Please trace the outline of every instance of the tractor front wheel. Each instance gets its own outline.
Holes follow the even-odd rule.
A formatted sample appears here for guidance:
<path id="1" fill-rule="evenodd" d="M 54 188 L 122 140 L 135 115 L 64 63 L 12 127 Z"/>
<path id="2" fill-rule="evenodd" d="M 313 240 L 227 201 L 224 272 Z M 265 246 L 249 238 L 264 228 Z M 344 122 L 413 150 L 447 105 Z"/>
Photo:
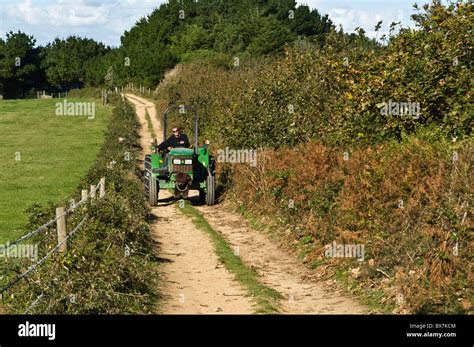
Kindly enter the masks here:
<path id="1" fill-rule="evenodd" d="M 206 180 L 207 187 L 205 199 L 206 205 L 210 206 L 215 204 L 215 176 L 209 174 Z"/>

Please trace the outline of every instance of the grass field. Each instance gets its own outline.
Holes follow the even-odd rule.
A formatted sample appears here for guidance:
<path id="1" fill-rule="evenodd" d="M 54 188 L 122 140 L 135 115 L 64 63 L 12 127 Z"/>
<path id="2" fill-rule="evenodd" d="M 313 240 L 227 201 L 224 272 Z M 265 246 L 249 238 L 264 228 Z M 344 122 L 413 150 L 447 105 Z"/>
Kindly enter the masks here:
<path id="1" fill-rule="evenodd" d="M 95 102 L 95 119 L 90 119 L 86 116 L 57 116 L 55 104 L 63 99 L 39 100 L 0 100 L 0 244 L 20 236 L 20 229 L 27 221 L 25 210 L 34 203 L 58 202 L 72 192 L 94 160 L 103 140 L 103 135 L 109 116 L 109 110 L 103 107 L 99 102 Z M 83 99 L 68 99 L 67 102 L 76 101 L 94 101 Z"/>

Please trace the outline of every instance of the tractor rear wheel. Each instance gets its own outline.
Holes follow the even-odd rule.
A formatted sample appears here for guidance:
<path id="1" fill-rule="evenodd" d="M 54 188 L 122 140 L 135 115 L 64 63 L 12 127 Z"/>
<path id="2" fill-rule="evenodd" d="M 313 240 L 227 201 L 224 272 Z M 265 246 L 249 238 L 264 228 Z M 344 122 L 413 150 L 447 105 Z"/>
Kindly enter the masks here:
<path id="1" fill-rule="evenodd" d="M 150 175 L 149 178 L 148 187 L 149 185 L 149 202 L 151 206 L 157 206 L 158 202 L 158 198 L 159 190 L 157 179 L 152 175 Z"/>
<path id="2" fill-rule="evenodd" d="M 208 175 L 206 182 L 207 187 L 205 199 L 206 205 L 210 206 L 215 204 L 215 176 L 211 175 Z"/>

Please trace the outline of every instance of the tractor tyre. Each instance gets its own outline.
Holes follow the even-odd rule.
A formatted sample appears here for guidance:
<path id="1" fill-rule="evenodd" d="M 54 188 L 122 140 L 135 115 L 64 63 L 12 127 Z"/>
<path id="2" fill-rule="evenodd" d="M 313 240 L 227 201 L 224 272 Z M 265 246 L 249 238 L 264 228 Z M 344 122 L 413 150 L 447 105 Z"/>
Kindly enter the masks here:
<path id="1" fill-rule="evenodd" d="M 210 206 L 214 205 L 215 201 L 215 176 L 209 174 L 206 180 L 207 188 L 205 199 L 206 205 Z"/>
<path id="2" fill-rule="evenodd" d="M 153 177 L 151 174 L 149 177 L 148 188 L 149 186 L 149 202 L 151 206 L 157 206 L 158 204 L 158 200 L 159 188 L 158 183 L 156 177 Z"/>

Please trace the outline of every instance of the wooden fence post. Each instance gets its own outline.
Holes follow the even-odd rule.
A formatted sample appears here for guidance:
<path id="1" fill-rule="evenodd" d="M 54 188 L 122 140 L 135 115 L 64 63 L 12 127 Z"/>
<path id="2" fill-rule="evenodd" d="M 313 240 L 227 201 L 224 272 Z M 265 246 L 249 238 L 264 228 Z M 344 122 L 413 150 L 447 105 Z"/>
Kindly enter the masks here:
<path id="1" fill-rule="evenodd" d="M 87 201 L 88 195 L 88 191 L 86 190 L 82 190 L 81 193 L 81 200 L 83 201 Z"/>
<path id="2" fill-rule="evenodd" d="M 100 192 L 99 197 L 102 198 L 105 196 L 105 177 L 102 177 L 100 180 Z"/>
<path id="3" fill-rule="evenodd" d="M 64 215 L 65 209 L 64 207 L 57 207 L 56 210 L 57 226 L 57 230 L 58 244 L 60 244 L 65 239 L 67 235 L 66 224 L 66 216 Z M 60 253 L 61 252 L 66 252 L 67 250 L 67 242 L 64 242 L 59 248 Z"/>
<path id="4" fill-rule="evenodd" d="M 90 185 L 90 187 L 91 199 L 95 199 L 96 197 L 96 186 L 94 185 Z"/>

